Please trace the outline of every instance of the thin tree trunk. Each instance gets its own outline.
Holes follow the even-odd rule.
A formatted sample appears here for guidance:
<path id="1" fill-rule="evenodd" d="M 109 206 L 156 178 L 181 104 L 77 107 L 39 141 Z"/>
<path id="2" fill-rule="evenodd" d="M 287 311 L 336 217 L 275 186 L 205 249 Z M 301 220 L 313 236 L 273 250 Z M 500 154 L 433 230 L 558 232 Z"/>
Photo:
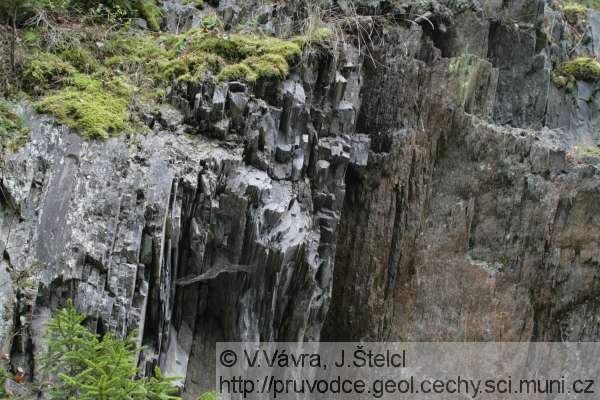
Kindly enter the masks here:
<path id="1" fill-rule="evenodd" d="M 17 30 L 16 23 L 18 7 L 18 2 L 15 2 L 14 5 L 12 19 L 12 36 L 11 47 L 10 51 L 11 53 L 10 59 L 11 57 L 11 63 L 13 74 L 16 74 L 16 62 L 15 58 L 17 34 Z"/>

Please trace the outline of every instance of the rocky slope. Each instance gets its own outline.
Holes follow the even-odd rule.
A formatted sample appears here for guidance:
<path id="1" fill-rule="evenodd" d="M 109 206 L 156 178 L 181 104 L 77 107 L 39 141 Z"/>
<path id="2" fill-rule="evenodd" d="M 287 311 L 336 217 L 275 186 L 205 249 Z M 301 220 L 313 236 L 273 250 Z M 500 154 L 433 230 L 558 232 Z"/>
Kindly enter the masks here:
<path id="1" fill-rule="evenodd" d="M 575 43 L 563 12 L 542 1 L 520 0 L 511 2 L 410 2 L 398 6 L 372 1 L 338 4 L 360 28 L 347 27 L 348 37 L 334 52 L 311 54 L 275 87 L 234 82 L 224 85 L 177 83 L 171 87 L 168 104 L 146 117 L 154 132 L 90 142 L 23 105 L 20 110 L 31 130 L 29 142 L 19 152 L 2 154 L 0 211 L 1 349 L 35 378 L 43 322 L 70 297 L 94 330 L 125 335 L 136 328 L 145 350 L 139 362 L 148 371 L 157 363 L 169 374 L 184 376 L 184 398 L 192 399 L 213 385 L 214 344 L 220 340 L 280 341 L 369 339 L 384 340 L 599 340 L 599 315 L 600 178 L 595 155 L 600 100 L 595 81 L 576 79 L 569 90 L 555 83 L 552 70 L 575 54 L 600 56 L 600 15 L 591 10 Z M 235 24 L 257 9 L 264 29 L 280 34 L 291 31 L 303 10 L 300 3 L 255 6 L 246 2 L 222 1 L 217 7 L 227 24 Z M 172 29 L 190 28 L 198 18 L 197 12 L 177 3 L 166 3 L 166 24 Z M 188 124 L 201 134 L 182 134 Z"/>

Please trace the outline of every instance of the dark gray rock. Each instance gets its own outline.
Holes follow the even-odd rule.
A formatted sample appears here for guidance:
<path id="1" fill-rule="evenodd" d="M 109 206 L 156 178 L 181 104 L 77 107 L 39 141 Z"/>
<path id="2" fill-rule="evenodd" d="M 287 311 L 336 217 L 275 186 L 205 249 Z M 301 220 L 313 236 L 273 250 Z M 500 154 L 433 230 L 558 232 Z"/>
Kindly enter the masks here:
<path id="1" fill-rule="evenodd" d="M 214 351 L 216 341 L 384 340 L 599 340 L 597 318 L 599 210 L 599 160 L 580 150 L 599 143 L 597 82 L 576 82 L 572 93 L 552 83 L 551 68 L 571 55 L 561 15 L 541 1 L 493 1 L 481 7 L 473 1 L 404 2 L 394 9 L 396 23 L 387 25 L 368 52 L 348 41 L 336 53 L 316 52 L 306 55 L 287 80 L 216 85 L 212 82 L 174 82 L 169 92 L 170 106 L 150 107 L 142 115 L 154 132 L 90 143 L 25 107 L 21 111 L 31 129 L 31 141 L 15 154 L 2 154 L 0 212 L 0 348 L 37 380 L 43 380 L 34 367 L 45 349 L 41 333 L 50 315 L 72 297 L 91 329 L 123 336 L 138 328 L 143 372 L 159 364 L 168 374 L 182 376 L 183 397 L 190 400 L 214 386 Z M 217 10 L 233 25 L 259 11 L 261 26 L 280 33 L 290 31 L 305 10 L 299 1 L 260 7 L 256 2 L 220 2 Z M 202 15 L 177 2 L 164 2 L 167 26 L 174 32 L 191 27 Z M 596 15 L 589 16 L 588 42 L 572 51 L 597 50 Z M 387 13 L 384 2 L 361 1 L 361 13 Z M 179 134 L 190 126 L 194 136 Z M 546 28 L 544 16 L 555 18 Z"/>
<path id="2" fill-rule="evenodd" d="M 159 107 L 161 125 L 166 129 L 173 131 L 177 130 L 183 124 L 184 120 L 184 115 L 180 111 L 173 107 L 167 104 L 164 104 Z"/>

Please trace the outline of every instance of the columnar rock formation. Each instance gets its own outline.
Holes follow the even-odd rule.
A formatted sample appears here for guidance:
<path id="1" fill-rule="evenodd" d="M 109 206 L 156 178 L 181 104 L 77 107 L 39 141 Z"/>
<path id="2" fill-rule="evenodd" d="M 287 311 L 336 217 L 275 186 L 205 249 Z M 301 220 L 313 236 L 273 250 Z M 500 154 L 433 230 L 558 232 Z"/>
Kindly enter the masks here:
<path id="1" fill-rule="evenodd" d="M 600 48 L 600 16 L 590 10 L 585 38 L 573 48 L 567 39 L 562 15 L 541 1 L 520 0 L 504 6 L 504 2 L 444 2 L 423 18 L 415 18 L 406 7 L 392 10 L 365 0 L 360 24 L 373 24 L 371 42 L 347 40 L 336 51 L 308 54 L 287 80 L 274 84 L 173 84 L 169 97 L 171 104 L 144 115 L 155 132 L 90 143 L 24 105 L 21 110 L 31 130 L 31 140 L 21 151 L 3 156 L 0 211 L 1 348 L 34 375 L 39 353 L 43 351 L 41 329 L 51 313 L 71 297 L 91 328 L 124 336 L 136 329 L 145 348 L 139 362 L 147 370 L 157 363 L 170 374 L 185 376 L 185 398 L 192 399 L 213 385 L 214 348 L 216 341 L 403 340 L 598 340 L 600 181 L 596 159 L 576 151 L 583 146 L 596 147 L 599 98 L 595 82 L 577 81 L 572 92 L 553 84 L 551 69 L 574 53 L 596 54 Z M 266 12 L 265 26 L 282 33 L 291 28 L 296 9 L 290 5 Z M 223 1 L 219 8 L 226 19 L 243 18 L 246 5 Z M 376 15 L 395 14 L 395 24 L 378 27 Z M 174 3 L 167 4 L 167 21 L 186 11 Z"/>

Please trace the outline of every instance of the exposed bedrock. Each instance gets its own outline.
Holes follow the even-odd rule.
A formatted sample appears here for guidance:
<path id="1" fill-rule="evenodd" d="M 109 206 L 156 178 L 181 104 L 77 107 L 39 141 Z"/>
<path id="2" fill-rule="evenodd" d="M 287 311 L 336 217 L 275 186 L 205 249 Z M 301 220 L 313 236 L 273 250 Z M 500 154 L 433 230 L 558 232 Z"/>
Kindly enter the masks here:
<path id="1" fill-rule="evenodd" d="M 574 51 L 568 44 L 561 15 L 540 0 L 504 2 L 447 1 L 419 20 L 423 10 L 401 5 L 396 11 L 374 1 L 359 2 L 359 13 L 394 15 L 394 23 L 381 27 L 368 51 L 348 41 L 336 53 L 307 55 L 285 81 L 217 85 L 207 82 L 172 84 L 169 104 L 143 114 L 153 132 L 90 143 L 24 105 L 21 110 L 31 130 L 31 141 L 16 153 L 3 155 L 0 185 L 0 349 L 35 377 L 44 321 L 71 297 L 91 329 L 124 336 L 136 330 L 145 349 L 139 363 L 146 372 L 158 363 L 168 374 L 183 376 L 184 398 L 191 399 L 214 385 L 214 350 L 216 341 L 414 340 L 598 340 L 600 185 L 597 159 L 577 153 L 577 146 L 596 146 L 599 122 L 597 81 L 577 81 L 570 92 L 552 82 L 552 68 L 572 55 L 568 52 L 595 54 L 600 47 L 600 18 L 591 11 L 585 38 Z M 296 11 L 264 10 L 266 28 L 276 32 L 290 28 Z M 244 17 L 244 7 L 222 1 L 218 12 L 232 21 Z M 166 22 L 179 21 L 170 13 L 193 12 L 172 4 Z M 193 26 L 200 16 L 190 14 L 187 23 Z"/>
<path id="2" fill-rule="evenodd" d="M 543 135 L 503 131 L 494 126 L 466 117 L 450 116 L 448 123 L 451 129 L 435 139 L 434 151 L 422 133 L 399 134 L 392 138 L 395 146 L 388 152 L 371 154 L 373 163 L 364 171 L 347 174 L 347 195 L 339 234 L 333 290 L 333 301 L 323 335 L 325 339 L 432 340 L 598 340 L 598 195 L 599 173 L 593 166 L 567 166 L 564 151 L 543 145 Z"/>
<path id="3" fill-rule="evenodd" d="M 285 81 L 271 87 L 251 87 L 236 82 L 220 86 L 208 83 L 175 86 L 170 96 L 176 108 L 164 106 L 149 118 L 155 132 L 91 143 L 23 107 L 21 111 L 31 129 L 31 140 L 23 149 L 3 160 L 1 224 L 2 229 L 3 319 L 0 328 L 2 346 L 15 365 L 26 366 L 29 374 L 35 376 L 37 359 L 43 348 L 42 334 L 44 322 L 71 297 L 79 311 L 86 314 L 88 327 L 100 333 L 112 332 L 122 337 L 136 330 L 145 349 L 139 361 L 146 372 L 158 364 L 169 374 L 184 377 L 185 398 L 193 398 L 214 385 L 214 344 L 220 340 L 259 340 L 288 341 L 317 340 L 329 305 L 337 229 L 345 192 L 344 176 L 349 165 L 365 166 L 368 157 L 369 137 L 356 133 L 354 128 L 359 102 L 358 52 L 350 50 L 335 58 L 329 55 L 311 57 Z M 183 134 L 185 129 L 202 134 Z"/>
<path id="4" fill-rule="evenodd" d="M 372 69 L 366 76 L 361 109 L 357 126 L 373 139 L 366 168 L 350 168 L 346 176 L 347 193 L 339 231 L 332 302 L 322 337 L 327 340 L 589 340 L 598 340 L 598 225 L 599 179 L 597 167 L 573 159 L 573 146 L 590 142 L 595 135 L 595 103 L 573 100 L 597 84 L 578 81 L 574 96 L 556 88 L 550 81 L 551 67 L 545 42 L 537 44 L 535 21 L 528 23 L 530 33 L 492 21 L 489 31 L 490 63 L 471 56 L 446 60 L 424 53 L 423 41 L 413 54 L 392 49 L 380 56 L 387 69 Z M 521 129 L 496 126 L 491 121 L 526 128 Z M 416 43 L 405 36 L 399 43 Z M 534 18 L 543 18 L 543 6 L 540 15 L 526 13 Z M 562 113 L 564 118 L 559 124 L 555 113 Z M 526 40 L 512 40 L 519 34 Z"/>

